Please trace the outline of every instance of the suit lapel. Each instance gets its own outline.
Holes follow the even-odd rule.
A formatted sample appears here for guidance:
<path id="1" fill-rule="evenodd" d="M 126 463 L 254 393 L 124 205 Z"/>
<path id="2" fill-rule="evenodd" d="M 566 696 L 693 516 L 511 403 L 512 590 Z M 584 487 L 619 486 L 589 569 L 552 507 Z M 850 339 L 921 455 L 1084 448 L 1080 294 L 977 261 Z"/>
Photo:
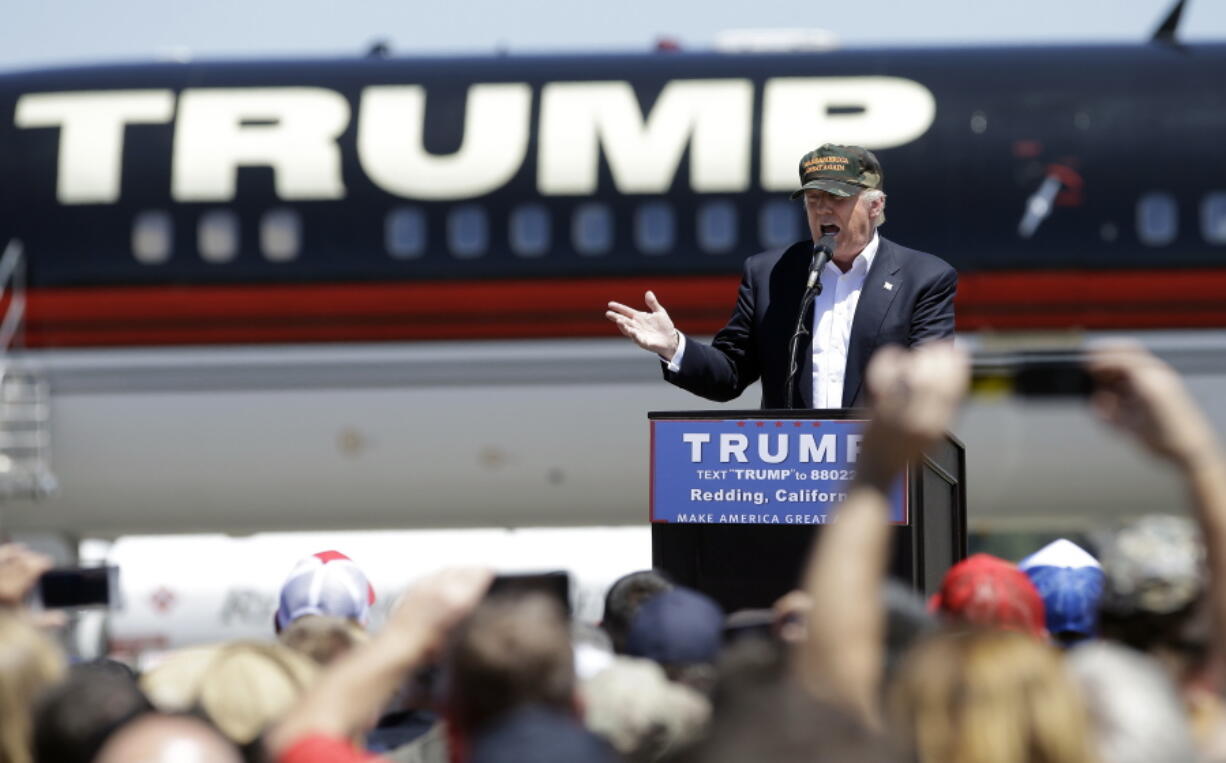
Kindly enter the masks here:
<path id="1" fill-rule="evenodd" d="M 811 259 L 812 242 L 802 241 L 796 243 L 785 252 L 781 261 L 778 284 L 771 289 L 771 294 L 782 294 L 781 306 L 786 306 L 786 335 L 782 336 L 784 343 L 782 355 L 786 358 L 788 341 L 795 326 L 796 312 L 799 308 Z M 812 323 L 813 309 L 811 305 L 805 318 L 805 330 L 797 350 L 800 357 L 800 365 L 795 381 L 795 399 L 799 408 L 812 408 Z M 783 368 L 783 379 L 786 379 L 788 365 Z M 785 362 L 790 362 L 790 357 Z"/>
<path id="2" fill-rule="evenodd" d="M 845 371 L 842 403 L 844 407 L 852 406 L 858 395 L 863 382 L 863 371 L 871 354 L 876 348 L 876 337 L 893 301 L 901 290 L 900 263 L 893 244 L 880 237 L 878 252 L 865 279 L 857 306 L 850 335 L 847 362 Z"/>

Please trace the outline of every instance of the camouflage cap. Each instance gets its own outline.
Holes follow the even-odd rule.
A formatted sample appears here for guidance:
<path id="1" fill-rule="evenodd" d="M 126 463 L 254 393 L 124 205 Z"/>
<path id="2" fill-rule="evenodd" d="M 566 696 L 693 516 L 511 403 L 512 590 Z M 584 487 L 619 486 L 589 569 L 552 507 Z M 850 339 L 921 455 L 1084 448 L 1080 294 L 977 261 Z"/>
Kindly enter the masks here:
<path id="1" fill-rule="evenodd" d="M 1123 616 L 1145 613 L 1161 615 L 1175 612 L 1192 605 L 1203 592 L 1207 580 L 1205 552 L 1198 528 L 1187 517 L 1164 515 L 1144 515 L 1118 527 L 1097 532 L 1094 538 L 1100 550 L 1100 561 L 1107 579 L 1100 606 L 1104 613 Z"/>
<path id="2" fill-rule="evenodd" d="M 872 152 L 861 147 L 825 144 L 801 157 L 799 170 L 802 186 L 790 196 L 794 199 L 801 197 L 805 190 L 813 189 L 825 191 L 834 195 L 844 197 L 852 196 L 866 189 L 878 189 L 882 187 L 883 175 L 880 163 Z"/>

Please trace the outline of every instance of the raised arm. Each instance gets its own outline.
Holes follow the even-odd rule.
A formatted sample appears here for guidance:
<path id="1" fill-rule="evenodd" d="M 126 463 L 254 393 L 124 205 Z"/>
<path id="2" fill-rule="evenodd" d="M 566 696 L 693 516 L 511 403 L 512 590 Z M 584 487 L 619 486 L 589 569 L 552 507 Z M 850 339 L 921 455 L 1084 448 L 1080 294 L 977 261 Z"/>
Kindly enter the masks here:
<path id="1" fill-rule="evenodd" d="M 1188 492 L 1194 516 L 1202 532 L 1209 573 L 1209 603 L 1212 614 L 1214 658 L 1220 665 L 1223 658 L 1223 641 L 1226 637 L 1226 456 L 1216 434 L 1174 370 L 1136 343 L 1102 346 L 1091 353 L 1089 365 L 1097 386 L 1091 402 L 1105 420 L 1132 435 L 1151 452 L 1170 462 L 1177 468 Z"/>
<path id="2" fill-rule="evenodd" d="M 320 735 L 337 739 L 351 738 L 374 722 L 379 712 L 408 674 L 434 656 L 451 630 L 478 602 L 488 587 L 492 575 L 484 569 L 467 568 L 442 571 L 423 580 L 406 592 L 382 630 L 367 643 L 356 648 L 331 665 L 303 698 L 267 736 L 268 749 L 277 757 L 307 735 Z"/>
<path id="3" fill-rule="evenodd" d="M 943 341 L 910 351 L 888 346 L 871 359 L 866 378 L 871 397 L 871 422 L 866 430 L 857 467 L 857 477 L 833 524 L 824 527 L 816 542 L 802 582 L 812 601 L 812 612 L 800 664 L 806 686 L 821 697 L 843 705 L 860 716 L 870 726 L 878 727 L 881 721 L 878 697 L 884 662 L 884 610 L 881 601 L 889 554 L 888 497 L 891 485 L 907 463 L 942 436 L 950 424 L 968 385 L 968 364 L 965 354 Z"/>

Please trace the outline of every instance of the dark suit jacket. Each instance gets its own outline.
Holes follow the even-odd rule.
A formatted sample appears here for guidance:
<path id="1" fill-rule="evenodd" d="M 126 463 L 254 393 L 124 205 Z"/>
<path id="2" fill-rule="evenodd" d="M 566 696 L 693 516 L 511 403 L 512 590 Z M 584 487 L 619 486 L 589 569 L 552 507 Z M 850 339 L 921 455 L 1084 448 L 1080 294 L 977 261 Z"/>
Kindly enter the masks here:
<path id="1" fill-rule="evenodd" d="M 732 317 L 709 345 L 688 338 L 679 372 L 663 371 L 668 381 L 705 398 L 723 402 L 739 396 L 747 386 L 762 378 L 762 408 L 786 408 L 785 386 L 789 367 L 788 345 L 793 332 L 811 261 L 812 243 L 804 240 L 787 248 L 759 253 L 748 258 Z M 843 389 L 843 408 L 864 404 L 863 373 L 875 349 L 891 344 L 909 347 L 953 335 L 957 274 L 951 266 L 935 256 L 906 248 L 880 237 L 878 251 L 864 282 L 852 324 Z M 803 364 L 796 378 L 798 407 L 812 408 L 812 368 L 811 337 L 807 333 L 800 353 Z M 812 328 L 812 307 L 805 326 Z"/>

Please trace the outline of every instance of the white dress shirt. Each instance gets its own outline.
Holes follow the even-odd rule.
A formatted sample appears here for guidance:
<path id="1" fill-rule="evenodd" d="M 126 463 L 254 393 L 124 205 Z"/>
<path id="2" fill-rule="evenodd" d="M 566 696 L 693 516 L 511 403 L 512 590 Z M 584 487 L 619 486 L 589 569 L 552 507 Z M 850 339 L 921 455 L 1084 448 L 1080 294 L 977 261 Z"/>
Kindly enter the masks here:
<path id="1" fill-rule="evenodd" d="M 875 231 L 873 237 L 852 263 L 852 267 L 845 273 L 832 261 L 827 263 L 820 277 L 822 292 L 815 300 L 812 334 L 812 407 L 818 409 L 842 407 L 843 388 L 851 329 L 855 313 L 867 273 L 878 250 L 879 240 Z"/>
<path id="2" fill-rule="evenodd" d="M 822 292 L 815 300 L 812 334 L 812 408 L 842 408 L 842 394 L 851 328 L 863 285 L 879 247 L 879 238 L 875 230 L 872 239 L 855 259 L 850 269 L 845 273 L 832 261 L 826 265 L 820 277 Z M 686 336 L 678 331 L 679 342 L 677 350 L 671 359 L 663 358 L 670 372 L 679 372 L 686 345 Z"/>

